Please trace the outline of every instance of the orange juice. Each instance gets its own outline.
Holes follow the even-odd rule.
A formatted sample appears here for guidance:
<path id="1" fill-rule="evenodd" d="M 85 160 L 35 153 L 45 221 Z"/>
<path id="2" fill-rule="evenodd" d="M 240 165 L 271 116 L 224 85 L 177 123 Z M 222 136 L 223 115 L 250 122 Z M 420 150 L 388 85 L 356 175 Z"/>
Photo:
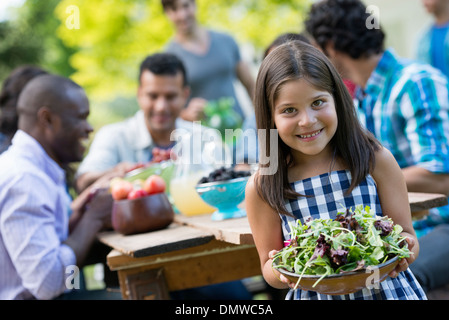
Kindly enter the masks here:
<path id="1" fill-rule="evenodd" d="M 195 187 L 199 180 L 205 175 L 204 172 L 196 172 L 186 176 L 176 177 L 171 180 L 170 185 L 170 193 L 175 205 L 179 211 L 183 214 L 187 216 L 195 215 L 212 213 L 217 210 L 217 209 L 209 205 L 202 200 L 195 189 Z"/>

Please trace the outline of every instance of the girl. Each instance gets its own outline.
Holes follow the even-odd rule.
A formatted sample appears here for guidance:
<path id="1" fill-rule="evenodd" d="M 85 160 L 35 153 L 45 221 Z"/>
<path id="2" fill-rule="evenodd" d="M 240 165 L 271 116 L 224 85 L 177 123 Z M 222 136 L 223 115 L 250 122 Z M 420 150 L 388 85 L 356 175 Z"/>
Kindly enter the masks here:
<path id="1" fill-rule="evenodd" d="M 381 146 L 377 140 L 359 124 L 350 95 L 336 70 L 324 55 L 312 46 L 299 41 L 291 41 L 273 50 L 262 62 L 256 83 L 255 108 L 258 129 L 278 129 L 278 155 L 279 163 L 277 171 L 272 174 L 262 171 L 271 164 L 259 164 L 259 169 L 248 183 L 246 190 L 246 206 L 248 218 L 259 255 L 264 278 L 274 288 L 293 288 L 296 284 L 290 282 L 282 275 L 271 267 L 273 255 L 283 248 L 283 241 L 289 238 L 289 222 L 298 219 L 302 222 L 309 217 L 316 218 L 334 218 L 341 207 L 353 208 L 357 205 L 370 206 L 372 212 L 378 215 L 386 214 L 397 224 L 402 225 L 409 248 L 413 253 L 410 258 L 401 260 L 396 269 L 390 273 L 390 278 L 380 283 L 380 289 L 364 289 L 352 294 L 339 296 L 329 296 L 310 291 L 289 290 L 286 299 L 426 299 L 425 294 L 408 268 L 418 255 L 419 246 L 413 229 L 406 185 L 400 169 L 390 152 Z M 268 133 L 263 143 L 268 156 L 270 148 L 270 138 Z"/>

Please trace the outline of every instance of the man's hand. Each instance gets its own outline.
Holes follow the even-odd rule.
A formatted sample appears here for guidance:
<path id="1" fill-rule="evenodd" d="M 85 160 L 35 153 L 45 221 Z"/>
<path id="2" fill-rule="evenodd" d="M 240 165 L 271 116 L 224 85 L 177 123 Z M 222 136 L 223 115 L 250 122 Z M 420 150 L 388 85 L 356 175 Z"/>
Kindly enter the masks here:
<path id="1" fill-rule="evenodd" d="M 79 176 L 76 182 L 76 187 L 78 192 L 82 192 L 94 184 L 97 184 L 98 181 L 108 181 L 115 177 L 122 177 L 131 170 L 144 166 L 145 165 L 141 163 L 121 162 L 111 168 L 105 171 L 99 172 L 87 172 Z"/>
<path id="2" fill-rule="evenodd" d="M 203 119 L 204 117 L 204 109 L 208 101 L 202 98 L 192 98 L 189 103 L 187 107 L 183 110 L 182 111 L 180 115 L 183 120 L 190 121 L 198 121 Z"/>
<path id="3" fill-rule="evenodd" d="M 85 207 L 86 208 L 85 215 L 94 220 L 101 221 L 103 225 L 102 230 L 112 228 L 111 216 L 112 212 L 113 201 L 112 196 L 108 190 L 108 189 L 103 188 L 101 189 L 95 189 L 97 190 L 91 201 L 88 202 Z"/>
<path id="4" fill-rule="evenodd" d="M 85 190 L 88 195 L 84 194 L 78 205 L 80 205 L 84 210 L 80 210 L 76 221 L 73 221 L 73 213 L 70 219 L 71 221 L 69 237 L 63 243 L 72 248 L 75 254 L 78 267 L 79 266 L 83 266 L 86 257 L 99 232 L 112 227 L 112 223 L 111 219 L 113 200 L 111 195 L 107 189 L 95 189 L 94 195 L 89 194 L 89 190 Z"/>

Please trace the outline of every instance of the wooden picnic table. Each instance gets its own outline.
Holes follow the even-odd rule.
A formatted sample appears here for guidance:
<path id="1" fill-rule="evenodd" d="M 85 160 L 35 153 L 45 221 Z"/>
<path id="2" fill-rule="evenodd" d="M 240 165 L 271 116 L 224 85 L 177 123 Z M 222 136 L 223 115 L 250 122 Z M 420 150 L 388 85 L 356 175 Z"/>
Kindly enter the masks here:
<path id="1" fill-rule="evenodd" d="M 113 249 L 107 257 L 107 264 L 112 271 L 117 271 L 123 299 L 169 299 L 169 292 L 184 289 L 230 281 L 261 275 L 260 263 L 247 218 L 246 217 L 212 222 L 210 214 L 187 217 L 177 214 L 173 223 L 168 228 L 151 232 L 125 236 L 113 231 L 104 232 L 99 234 L 99 240 Z M 447 196 L 436 194 L 409 193 L 409 199 L 412 215 L 418 214 L 420 218 L 431 208 L 448 204 Z"/>
<path id="2" fill-rule="evenodd" d="M 448 204 L 448 198 L 444 195 L 440 194 L 424 193 L 408 192 L 410 207 L 411 208 L 412 218 L 417 219 L 423 218 L 429 213 L 429 209 L 444 206 Z"/>

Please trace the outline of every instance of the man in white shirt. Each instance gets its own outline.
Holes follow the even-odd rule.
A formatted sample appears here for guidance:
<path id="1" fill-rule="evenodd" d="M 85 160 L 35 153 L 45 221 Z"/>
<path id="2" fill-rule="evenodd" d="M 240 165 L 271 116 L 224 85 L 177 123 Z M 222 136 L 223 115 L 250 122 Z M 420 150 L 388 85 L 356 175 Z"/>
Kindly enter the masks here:
<path id="1" fill-rule="evenodd" d="M 11 147 L 0 156 L 0 299 L 53 299 L 76 287 L 74 272 L 81 268 L 96 238 L 96 234 L 105 227 L 110 227 L 110 218 L 112 201 L 106 192 L 102 192 L 91 199 L 91 190 L 87 190 L 72 203 L 66 191 L 65 169 L 69 163 L 81 161 L 84 151 L 82 140 L 87 139 L 92 128 L 87 121 L 89 113 L 89 103 L 83 89 L 69 79 L 53 75 L 42 75 L 31 80 L 23 90 L 18 101 L 19 129 L 13 138 Z M 69 209 L 73 210 L 69 221 Z"/>
<path id="2" fill-rule="evenodd" d="M 170 140 L 171 133 L 176 129 L 184 129 L 191 132 L 193 128 L 192 122 L 182 120 L 179 116 L 185 105 L 190 93 L 186 78 L 186 72 L 182 63 L 175 55 L 167 53 L 157 53 L 145 58 L 140 67 L 139 84 L 137 95 L 137 99 L 140 109 L 134 116 L 121 122 L 107 125 L 103 127 L 97 132 L 87 155 L 78 168 L 76 185 L 79 191 L 83 190 L 97 179 L 104 176 L 122 176 L 138 163 L 145 163 L 152 160 L 152 150 L 156 147 L 162 149 L 172 148 L 175 142 Z"/>

